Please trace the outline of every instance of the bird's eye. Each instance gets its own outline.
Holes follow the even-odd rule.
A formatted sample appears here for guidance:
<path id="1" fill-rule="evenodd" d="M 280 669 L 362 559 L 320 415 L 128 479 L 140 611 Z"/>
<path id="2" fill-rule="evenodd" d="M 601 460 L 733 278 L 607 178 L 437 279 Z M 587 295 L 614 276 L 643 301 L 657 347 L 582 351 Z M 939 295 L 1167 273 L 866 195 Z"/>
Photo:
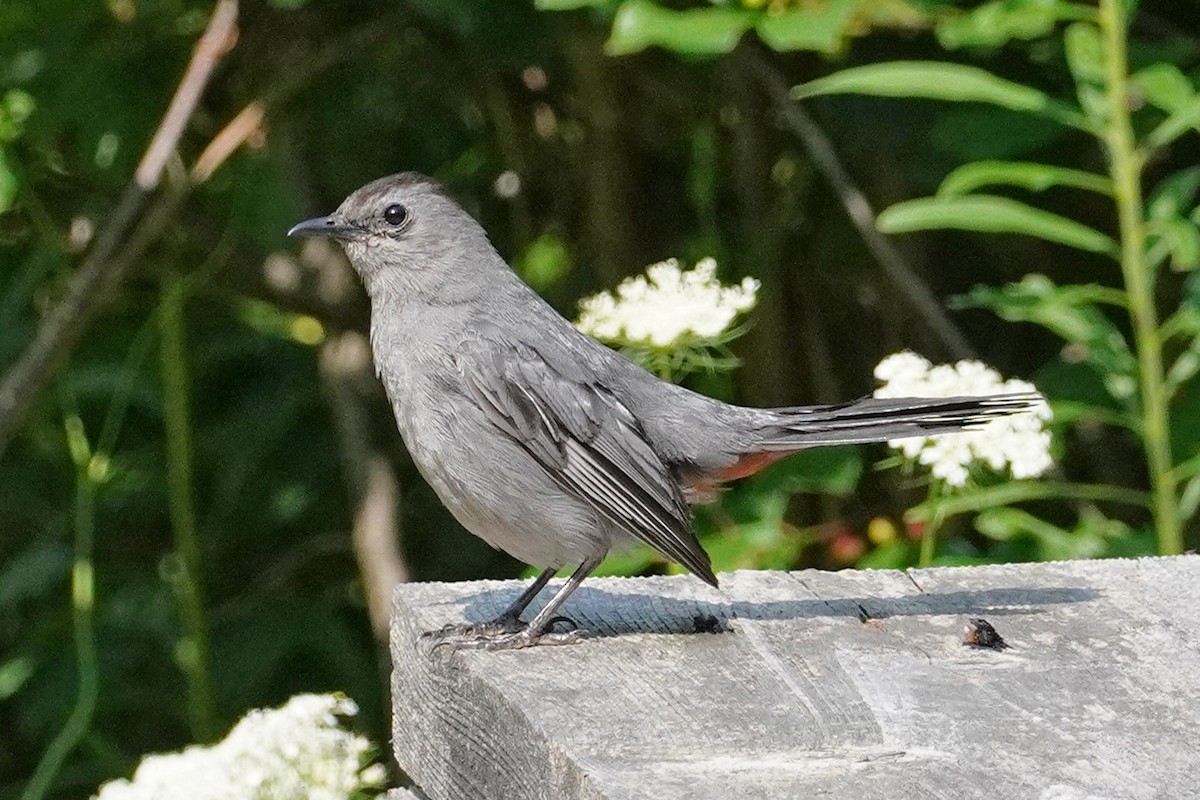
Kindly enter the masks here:
<path id="1" fill-rule="evenodd" d="M 403 205 L 397 204 L 391 204 L 383 211 L 383 218 L 389 225 L 398 226 L 404 223 L 408 217 L 407 209 Z"/>

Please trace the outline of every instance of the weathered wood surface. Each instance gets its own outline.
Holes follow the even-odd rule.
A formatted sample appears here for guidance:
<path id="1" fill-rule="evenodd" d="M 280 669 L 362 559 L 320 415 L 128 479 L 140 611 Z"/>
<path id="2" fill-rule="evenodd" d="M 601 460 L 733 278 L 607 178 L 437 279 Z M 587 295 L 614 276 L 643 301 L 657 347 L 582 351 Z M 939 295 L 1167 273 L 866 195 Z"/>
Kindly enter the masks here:
<path id="1" fill-rule="evenodd" d="M 798 798 L 1037 798 L 1045 800 L 1200 798 L 1200 557 L 894 571 L 722 574 L 719 592 L 690 577 L 589 580 L 567 603 L 566 614 L 597 636 L 579 645 L 500 653 L 433 648 L 419 634 L 452 623 L 495 616 L 522 588 L 516 581 L 402 585 L 396 593 L 392 630 L 395 753 L 400 765 L 431 800 Z M 969 617 L 986 617 L 1011 646 L 1001 652 L 960 644 Z M 696 633 L 716 622 L 723 632 Z"/>

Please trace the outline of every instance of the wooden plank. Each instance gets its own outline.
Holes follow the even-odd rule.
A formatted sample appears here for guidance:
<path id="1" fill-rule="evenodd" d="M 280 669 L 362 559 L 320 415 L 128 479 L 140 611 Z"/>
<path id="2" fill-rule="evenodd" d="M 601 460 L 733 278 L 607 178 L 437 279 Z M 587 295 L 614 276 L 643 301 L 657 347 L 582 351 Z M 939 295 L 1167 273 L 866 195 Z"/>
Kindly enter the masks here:
<path id="1" fill-rule="evenodd" d="M 895 571 L 739 572 L 723 575 L 720 592 L 689 576 L 590 580 L 568 602 L 566 613 L 597 636 L 579 645 L 494 653 L 433 648 L 419 634 L 450 623 L 496 616 L 522 587 L 517 581 L 403 585 L 396 593 L 392 630 L 395 753 L 400 765 L 432 800 L 673 798 L 1041 798 L 1200 798 L 1200 556 L 1169 558 Z M 964 647 L 961 630 L 971 616 L 987 618 L 1011 646 L 1001 651 Z"/>

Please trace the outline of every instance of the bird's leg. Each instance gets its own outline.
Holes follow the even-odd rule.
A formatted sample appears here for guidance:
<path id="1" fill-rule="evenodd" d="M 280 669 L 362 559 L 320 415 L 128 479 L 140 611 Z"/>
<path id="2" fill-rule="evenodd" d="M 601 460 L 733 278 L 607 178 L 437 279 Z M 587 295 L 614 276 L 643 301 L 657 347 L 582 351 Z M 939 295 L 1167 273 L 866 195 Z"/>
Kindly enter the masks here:
<path id="1" fill-rule="evenodd" d="M 562 633 L 555 633 L 548 630 L 559 618 L 556 614 L 566 600 L 599 564 L 603 556 L 598 554 L 582 563 L 527 626 L 517 631 L 509 630 L 496 633 L 486 632 L 470 638 L 465 637 L 443 642 L 458 648 L 496 650 L 519 649 L 538 644 L 571 644 L 577 642 L 586 635 L 584 631 L 577 629 Z M 519 604 L 524 595 L 513 606 Z"/>
<path id="2" fill-rule="evenodd" d="M 578 628 L 559 634 L 548 631 L 554 622 L 560 618 L 557 613 L 567 599 L 599 564 L 603 556 L 593 556 L 579 566 L 563 585 L 522 631 L 512 635 L 519 638 L 523 637 L 528 640 L 525 644 L 516 643 L 510 646 L 521 647 L 536 643 L 540 640 L 546 643 L 573 643 L 587 634 Z M 504 649 L 503 641 L 497 640 L 487 649 Z"/>
<path id="3" fill-rule="evenodd" d="M 485 623 L 451 623 L 436 631 L 428 632 L 424 636 L 449 637 L 474 637 L 516 632 L 522 629 L 520 615 L 554 575 L 558 571 L 554 568 L 548 568 L 540 573 L 535 579 L 509 607 L 496 618 Z"/>
<path id="4" fill-rule="evenodd" d="M 495 620 L 494 624 L 500 623 L 519 624 L 519 619 L 521 614 L 556 573 L 557 569 L 552 567 L 544 570 L 538 575 L 530 586 L 526 588 L 520 596 Z"/>

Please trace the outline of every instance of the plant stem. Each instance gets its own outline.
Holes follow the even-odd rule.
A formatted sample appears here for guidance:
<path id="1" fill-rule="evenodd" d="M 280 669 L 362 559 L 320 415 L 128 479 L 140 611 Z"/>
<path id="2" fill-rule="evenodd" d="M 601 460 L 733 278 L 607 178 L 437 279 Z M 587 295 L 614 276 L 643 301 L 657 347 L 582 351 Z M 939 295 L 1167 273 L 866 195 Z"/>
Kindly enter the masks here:
<path id="1" fill-rule="evenodd" d="M 964 490 L 944 498 L 933 497 L 911 508 L 905 515 L 905 519 L 912 522 L 927 522 L 937 514 L 951 516 L 1024 502 L 1043 500 L 1061 500 L 1065 499 L 1125 504 L 1147 508 L 1151 506 L 1152 496 L 1143 491 L 1101 484 L 1090 484 L 1042 481 L 1013 481 L 990 487 L 974 490 Z"/>
<path id="2" fill-rule="evenodd" d="M 934 557 L 936 553 L 936 543 L 938 530 L 935 522 L 931 522 L 925 526 L 922 534 L 918 562 L 918 567 L 923 568 L 931 566 Z"/>
<path id="3" fill-rule="evenodd" d="M 207 741 L 217 733 L 217 721 L 211 689 L 209 647 L 202 591 L 200 584 L 201 558 L 192 487 L 192 446 L 184 312 L 187 284 L 182 278 L 169 275 L 164 280 L 160 301 L 161 365 L 167 459 L 167 481 L 169 510 L 174 537 L 176 562 L 171 577 L 185 633 L 177 650 L 177 659 L 187 681 L 189 718 L 193 736 L 199 741 Z"/>
<path id="4" fill-rule="evenodd" d="M 918 563 L 919 567 L 923 568 L 931 566 L 936 555 L 937 538 L 941 528 L 946 519 L 945 508 L 942 501 L 946 498 L 946 486 L 940 481 L 934 481 L 930 486 L 930 491 L 926 504 L 932 507 L 932 512 L 929 517 L 922 533 Z"/>
<path id="5" fill-rule="evenodd" d="M 1121 266 L 1129 303 L 1138 360 L 1144 447 L 1147 457 L 1152 497 L 1152 510 L 1161 555 L 1182 553 L 1183 543 L 1170 444 L 1169 408 L 1164 383 L 1162 345 L 1154 299 L 1154 278 L 1146 261 L 1146 234 L 1141 183 L 1142 162 L 1137 152 L 1129 111 L 1126 23 L 1120 0 L 1100 0 L 1098 20 L 1101 31 L 1106 73 L 1107 118 L 1105 132 L 1121 236 Z"/>
<path id="6" fill-rule="evenodd" d="M 773 62 L 762 54 L 763 47 L 751 51 L 751 66 L 775 103 L 783 121 L 798 137 L 805 146 L 809 159 L 831 186 L 867 248 L 903 298 L 924 321 L 948 353 L 958 359 L 975 358 L 977 354 L 965 335 L 946 311 L 943 303 L 912 267 L 907 263 L 892 239 L 880 232 L 876 225 L 877 216 L 863 192 L 853 181 L 835 150 L 829 137 L 802 105 L 791 98 L 789 86 Z"/>
<path id="7" fill-rule="evenodd" d="M 95 486 L 88 474 L 87 459 L 76 465 L 76 490 L 74 515 L 75 551 L 71 574 L 72 617 L 78 676 L 76 701 L 70 715 L 41 758 L 31 779 L 20 796 L 20 800 L 40 800 L 45 797 L 68 755 L 73 751 L 86 734 L 96 710 L 99 692 L 99 680 L 94 625 L 94 572 L 93 559 Z"/>

